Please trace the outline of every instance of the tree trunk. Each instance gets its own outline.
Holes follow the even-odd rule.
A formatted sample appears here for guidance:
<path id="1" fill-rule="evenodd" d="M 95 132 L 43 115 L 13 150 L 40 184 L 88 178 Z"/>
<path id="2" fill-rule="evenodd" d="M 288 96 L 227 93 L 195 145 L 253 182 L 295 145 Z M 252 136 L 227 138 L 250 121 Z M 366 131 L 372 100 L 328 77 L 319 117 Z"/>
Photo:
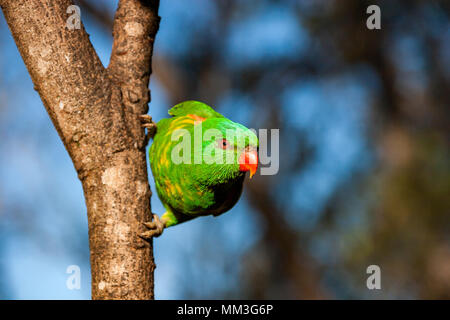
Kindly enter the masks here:
<path id="1" fill-rule="evenodd" d="M 153 272 L 154 268 L 152 244 L 144 241 L 136 235 L 145 228 L 140 223 L 150 220 L 150 200 L 151 192 L 148 184 L 145 145 L 145 134 L 140 124 L 139 115 L 147 113 L 150 96 L 148 85 L 151 72 L 151 59 L 154 39 L 159 25 L 158 9 L 159 1 L 120 0 L 113 27 L 114 42 L 109 68 L 104 68 L 91 44 L 84 28 L 69 30 L 66 22 L 73 13 L 67 13 L 71 0 L 0 0 L 0 5 L 18 48 L 42 101 L 72 160 L 82 183 L 87 207 L 92 278 L 92 299 L 153 299 Z"/>

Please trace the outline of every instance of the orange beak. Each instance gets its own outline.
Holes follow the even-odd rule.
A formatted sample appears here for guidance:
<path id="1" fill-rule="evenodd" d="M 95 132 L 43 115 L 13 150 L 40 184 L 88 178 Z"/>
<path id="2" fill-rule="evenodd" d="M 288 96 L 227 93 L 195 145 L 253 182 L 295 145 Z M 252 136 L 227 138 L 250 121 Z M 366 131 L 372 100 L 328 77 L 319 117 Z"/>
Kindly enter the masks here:
<path id="1" fill-rule="evenodd" d="M 240 166 L 239 168 L 241 172 L 245 172 L 250 171 L 250 179 L 254 175 L 257 169 L 258 165 L 258 155 L 256 151 L 257 150 L 249 150 L 251 151 L 245 150 L 241 155 L 238 161 L 238 162 Z"/>

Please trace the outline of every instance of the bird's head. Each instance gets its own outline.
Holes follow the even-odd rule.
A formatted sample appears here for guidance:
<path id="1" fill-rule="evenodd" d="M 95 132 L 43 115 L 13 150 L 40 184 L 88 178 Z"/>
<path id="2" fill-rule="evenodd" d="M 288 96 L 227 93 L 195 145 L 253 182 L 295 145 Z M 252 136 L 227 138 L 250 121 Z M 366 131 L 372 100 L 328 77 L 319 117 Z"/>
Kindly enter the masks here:
<path id="1" fill-rule="evenodd" d="M 256 134 L 251 130 L 240 124 L 233 122 L 226 118 L 211 118 L 202 122 L 202 135 L 201 150 L 205 172 L 209 175 L 209 179 L 218 182 L 225 181 L 239 177 L 243 177 L 248 170 L 251 178 L 256 172 L 258 165 L 258 149 L 259 143 Z"/>

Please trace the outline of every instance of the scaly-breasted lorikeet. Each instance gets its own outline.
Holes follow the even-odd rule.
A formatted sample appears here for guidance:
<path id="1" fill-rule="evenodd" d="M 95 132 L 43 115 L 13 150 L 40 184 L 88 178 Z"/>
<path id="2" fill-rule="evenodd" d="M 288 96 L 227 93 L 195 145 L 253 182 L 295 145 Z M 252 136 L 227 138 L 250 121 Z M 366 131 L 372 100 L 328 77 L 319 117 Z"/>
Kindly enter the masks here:
<path id="1" fill-rule="evenodd" d="M 257 153 L 258 145 L 258 139 L 254 132 L 245 127 L 226 118 L 207 105 L 197 101 L 186 101 L 175 106 L 168 111 L 172 118 L 159 120 L 149 153 L 151 168 L 155 180 L 156 190 L 166 210 L 162 216 L 153 215 L 154 222 L 143 223 L 150 229 L 140 235 L 144 238 L 148 238 L 160 235 L 165 227 L 169 227 L 200 216 L 211 215 L 217 216 L 227 211 L 233 207 L 240 197 L 246 172 L 250 170 L 250 178 L 254 174 L 257 168 L 258 157 Z"/>

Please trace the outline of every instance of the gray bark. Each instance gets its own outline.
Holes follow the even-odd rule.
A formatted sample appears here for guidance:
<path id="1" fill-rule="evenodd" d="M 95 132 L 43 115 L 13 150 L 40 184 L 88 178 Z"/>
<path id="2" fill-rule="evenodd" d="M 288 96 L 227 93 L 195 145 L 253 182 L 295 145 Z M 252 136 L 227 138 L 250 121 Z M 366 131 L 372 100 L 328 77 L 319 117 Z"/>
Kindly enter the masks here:
<path id="1" fill-rule="evenodd" d="M 97 55 L 82 24 L 80 29 L 69 30 L 66 24 L 69 14 L 66 9 L 74 3 L 68 0 L 0 0 L 0 5 L 26 67 L 49 115 L 72 160 L 83 186 L 88 216 L 93 299 L 153 299 L 153 273 L 154 267 L 152 244 L 144 241 L 136 235 L 145 229 L 140 223 L 150 220 L 150 200 L 151 192 L 148 184 L 145 145 L 145 135 L 138 116 L 147 112 L 150 95 L 148 88 L 154 39 L 159 25 L 158 9 L 159 1 L 121 0 L 115 16 L 113 32 L 114 40 L 110 65 L 104 68 Z"/>

